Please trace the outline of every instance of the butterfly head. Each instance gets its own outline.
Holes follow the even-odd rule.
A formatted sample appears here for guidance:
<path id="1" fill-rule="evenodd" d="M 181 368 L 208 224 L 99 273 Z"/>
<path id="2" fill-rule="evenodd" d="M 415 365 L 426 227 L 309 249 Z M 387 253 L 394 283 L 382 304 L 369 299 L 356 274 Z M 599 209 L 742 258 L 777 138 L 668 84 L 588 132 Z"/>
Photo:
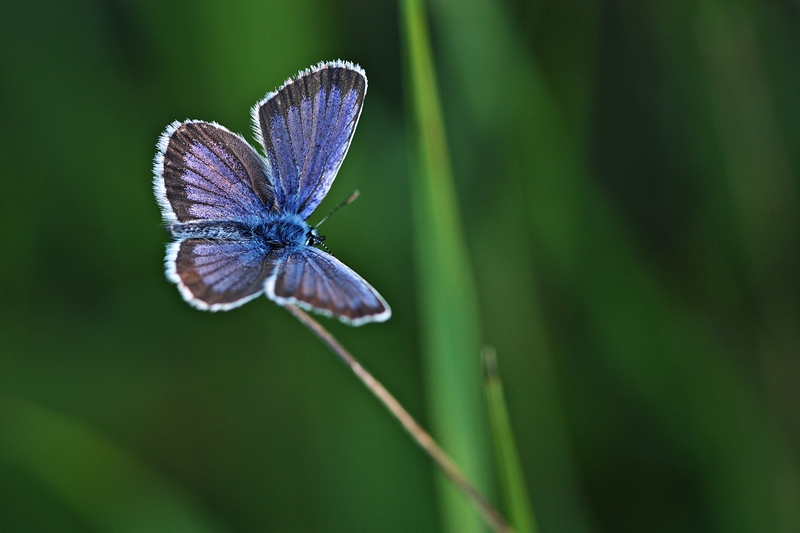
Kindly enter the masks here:
<path id="1" fill-rule="evenodd" d="M 318 234 L 316 227 L 309 227 L 309 228 L 306 234 L 306 245 L 311 246 L 320 245 L 324 249 L 330 253 L 330 251 L 324 243 L 326 236 Z"/>

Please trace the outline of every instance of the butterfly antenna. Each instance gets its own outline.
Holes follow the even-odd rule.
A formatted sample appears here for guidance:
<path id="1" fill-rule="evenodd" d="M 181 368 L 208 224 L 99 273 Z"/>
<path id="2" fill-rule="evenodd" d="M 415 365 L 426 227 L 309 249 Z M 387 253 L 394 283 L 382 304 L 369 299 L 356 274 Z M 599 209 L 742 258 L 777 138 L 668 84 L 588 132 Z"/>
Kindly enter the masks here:
<path id="1" fill-rule="evenodd" d="M 313 227 L 317 228 L 324 222 L 334 213 L 339 209 L 344 206 L 349 204 L 357 199 L 360 193 L 359 193 L 358 189 L 352 194 L 346 199 L 334 208 Z"/>

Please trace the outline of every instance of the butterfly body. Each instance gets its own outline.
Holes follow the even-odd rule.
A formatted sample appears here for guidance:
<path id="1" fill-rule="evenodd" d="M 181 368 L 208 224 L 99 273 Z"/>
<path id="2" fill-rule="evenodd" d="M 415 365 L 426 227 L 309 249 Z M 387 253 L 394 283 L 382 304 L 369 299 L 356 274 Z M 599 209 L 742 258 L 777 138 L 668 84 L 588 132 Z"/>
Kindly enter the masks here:
<path id="1" fill-rule="evenodd" d="M 166 260 L 167 277 L 177 285 L 185 300 L 199 309 L 215 311 L 235 308 L 263 293 L 280 305 L 293 304 L 339 319 L 352 325 L 389 319 L 391 312 L 385 301 L 366 281 L 330 254 L 313 247 L 324 240 L 306 220 L 326 195 L 347 151 L 360 114 L 366 89 L 366 77 L 360 67 L 339 60 L 307 69 L 267 96 L 252 109 L 256 132 L 266 154 L 263 158 L 240 136 L 215 123 L 196 121 L 176 122 L 169 126 L 159 140 L 154 172 L 154 191 L 174 241 L 168 246 Z"/>
<path id="2" fill-rule="evenodd" d="M 169 228 L 173 238 L 178 239 L 196 238 L 205 239 L 227 239 L 243 241 L 252 241 L 253 246 L 259 246 L 272 250 L 277 250 L 288 246 L 308 244 L 317 242 L 318 237 L 315 230 L 297 215 L 275 214 L 269 213 L 262 217 L 250 217 L 239 220 L 215 220 L 187 223 L 174 223 Z"/>

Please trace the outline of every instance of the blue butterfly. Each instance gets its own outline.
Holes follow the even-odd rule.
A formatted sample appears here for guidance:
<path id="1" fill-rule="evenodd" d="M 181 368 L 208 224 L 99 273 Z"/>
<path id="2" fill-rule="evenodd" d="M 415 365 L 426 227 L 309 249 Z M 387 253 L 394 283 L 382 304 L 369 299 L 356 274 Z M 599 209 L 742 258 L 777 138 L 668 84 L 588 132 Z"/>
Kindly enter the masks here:
<path id="1" fill-rule="evenodd" d="M 168 245 L 165 262 L 167 278 L 177 285 L 183 298 L 196 308 L 213 311 L 233 309 L 263 294 L 280 305 L 294 304 L 355 326 L 374 321 L 386 321 L 392 313 L 387 303 L 373 287 L 335 257 L 315 247 L 324 239 L 306 221 L 327 193 L 346 154 L 359 118 L 367 88 L 366 74 L 358 65 L 341 61 L 318 64 L 300 73 L 252 107 L 253 127 L 267 157 L 260 156 L 242 137 L 215 123 L 196 121 L 174 122 L 161 134 L 154 166 L 154 191 L 164 219 L 175 241 Z"/>

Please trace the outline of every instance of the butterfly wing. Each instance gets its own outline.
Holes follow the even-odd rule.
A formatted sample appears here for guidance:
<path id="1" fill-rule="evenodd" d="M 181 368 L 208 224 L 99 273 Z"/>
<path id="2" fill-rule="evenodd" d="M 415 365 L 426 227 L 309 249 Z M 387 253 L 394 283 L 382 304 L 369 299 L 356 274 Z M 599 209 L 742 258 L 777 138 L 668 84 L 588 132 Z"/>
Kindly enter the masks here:
<path id="1" fill-rule="evenodd" d="M 166 269 L 168 278 L 178 285 L 180 291 L 185 300 L 199 309 L 213 311 L 233 309 L 258 296 L 264 292 L 264 282 L 274 270 L 274 263 L 264 248 L 254 241 L 238 241 L 190 238 L 170 244 L 166 260 Z"/>
<path id="2" fill-rule="evenodd" d="M 256 240 L 236 235 L 236 228 L 261 219 L 276 206 L 264 161 L 250 145 L 239 136 L 216 124 L 197 121 L 171 124 L 160 138 L 155 165 L 154 189 L 164 218 L 178 240 L 168 246 L 165 262 L 167 277 L 176 284 L 185 300 L 199 309 L 216 311 L 237 307 L 263 293 L 264 282 L 274 268 L 267 258 L 268 250 Z M 208 238 L 227 234 L 232 238 Z"/>
<path id="3" fill-rule="evenodd" d="M 169 126 L 159 140 L 154 171 L 154 189 L 165 221 L 169 224 L 206 220 L 245 220 L 255 216 L 261 216 L 269 210 L 275 208 L 274 194 L 264 161 L 244 139 L 217 124 L 198 121 L 188 121 L 183 123 L 176 122 Z"/>
<path id="4" fill-rule="evenodd" d="M 378 292 L 356 273 L 333 256 L 313 247 L 299 246 L 285 249 L 281 258 L 277 261 L 273 275 L 267 278 L 265 286 L 267 296 L 280 305 L 290 303 L 329 316 L 335 316 L 345 323 L 356 326 L 369 322 L 386 320 L 392 315 L 388 305 Z"/>
<path id="5" fill-rule="evenodd" d="M 298 214 L 305 220 L 325 197 L 347 152 L 360 115 L 367 86 L 366 75 L 361 68 L 348 62 L 338 61 L 320 64 L 299 74 L 295 79 L 289 80 L 278 90 L 269 94 L 253 108 L 254 125 L 263 145 L 278 204 L 284 212 Z"/>

